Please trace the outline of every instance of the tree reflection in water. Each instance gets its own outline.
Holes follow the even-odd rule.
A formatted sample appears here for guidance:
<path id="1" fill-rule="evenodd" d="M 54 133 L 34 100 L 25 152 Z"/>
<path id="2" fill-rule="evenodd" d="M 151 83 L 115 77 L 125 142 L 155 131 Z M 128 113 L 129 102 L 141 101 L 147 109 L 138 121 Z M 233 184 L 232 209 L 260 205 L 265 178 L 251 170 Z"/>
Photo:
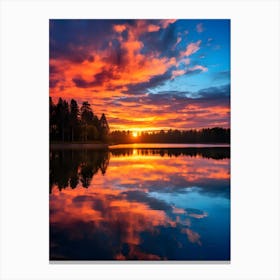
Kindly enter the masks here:
<path id="1" fill-rule="evenodd" d="M 61 190 L 69 186 L 74 190 L 81 181 L 82 187 L 88 188 L 94 175 L 100 170 L 103 175 L 106 173 L 106 170 L 109 163 L 109 159 L 110 155 L 108 150 L 86 150 L 88 149 L 80 150 L 75 149 L 73 150 L 61 149 L 63 150 L 50 150 L 50 194 L 52 189 L 56 185 L 60 191 Z"/>
<path id="2" fill-rule="evenodd" d="M 216 148 L 180 148 L 166 149 L 148 148 L 142 149 L 82 150 L 50 150 L 50 260 L 229 260 L 230 252 L 230 197 L 229 148 Z"/>
<path id="3" fill-rule="evenodd" d="M 156 155 L 172 157 L 176 157 L 184 155 L 186 156 L 195 157 L 199 156 L 204 158 L 215 159 L 217 160 L 230 158 L 230 148 L 218 147 L 215 148 L 175 148 L 157 149 L 151 148 L 135 149 L 131 148 L 127 149 L 99 150 L 93 150 L 87 149 L 79 150 L 75 149 L 71 150 L 66 149 L 56 150 L 50 150 L 50 194 L 52 189 L 55 184 L 60 190 L 69 186 L 74 189 L 80 181 L 83 187 L 88 188 L 93 177 L 99 170 L 104 175 L 109 164 L 110 159 L 110 155 L 116 157 L 143 156 Z"/>

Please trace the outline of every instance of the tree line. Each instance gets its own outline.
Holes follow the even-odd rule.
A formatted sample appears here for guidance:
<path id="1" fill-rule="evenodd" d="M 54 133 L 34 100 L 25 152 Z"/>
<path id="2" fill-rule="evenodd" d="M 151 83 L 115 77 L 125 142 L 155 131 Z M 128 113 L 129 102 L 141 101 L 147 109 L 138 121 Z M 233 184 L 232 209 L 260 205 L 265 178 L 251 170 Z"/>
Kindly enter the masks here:
<path id="1" fill-rule="evenodd" d="M 75 99 L 71 99 L 70 104 L 65 100 L 59 97 L 57 104 L 54 104 L 52 99 L 50 96 L 49 105 L 49 114 L 50 118 L 49 123 L 50 142 L 57 141 L 67 142 L 80 141 L 86 142 L 89 141 L 96 141 L 107 142 L 108 138 L 109 130 L 109 126 L 104 113 L 100 119 L 95 115 L 90 105 L 87 101 L 83 102 L 81 107 L 79 108 L 78 104 Z"/>
<path id="2" fill-rule="evenodd" d="M 213 128 L 206 128 L 198 130 L 191 129 L 191 130 L 176 130 L 171 129 L 167 131 L 162 130 L 158 131 L 150 132 L 143 132 L 139 133 L 137 137 L 133 137 L 132 131 L 119 131 L 119 130 L 111 132 L 110 137 L 110 141 L 113 143 L 230 143 L 230 129 L 228 129 L 217 127 Z"/>
<path id="3" fill-rule="evenodd" d="M 145 132 L 138 133 L 137 137 L 133 137 L 133 132 L 128 130 L 126 131 L 115 130 L 110 133 L 109 125 L 104 113 L 99 119 L 94 113 L 89 102 L 85 101 L 82 104 L 80 108 L 77 102 L 72 98 L 69 104 L 66 100 L 59 98 L 56 105 L 50 96 L 49 105 L 49 115 L 50 117 L 49 124 L 50 142 L 73 142 L 77 141 L 86 142 L 99 142 L 115 144 L 124 143 L 230 143 L 230 129 L 220 128 L 220 127 L 186 130 L 170 129 L 166 131 L 164 130 L 149 132 Z"/>

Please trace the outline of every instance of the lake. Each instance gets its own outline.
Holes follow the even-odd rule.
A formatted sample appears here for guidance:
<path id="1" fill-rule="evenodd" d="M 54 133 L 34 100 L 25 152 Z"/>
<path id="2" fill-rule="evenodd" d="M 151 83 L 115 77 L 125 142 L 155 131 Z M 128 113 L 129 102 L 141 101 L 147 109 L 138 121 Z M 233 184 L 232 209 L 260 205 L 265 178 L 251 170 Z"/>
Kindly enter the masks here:
<path id="1" fill-rule="evenodd" d="M 230 260 L 230 150 L 229 146 L 159 145 L 152 144 L 147 146 L 128 145 L 111 147 L 106 150 L 82 149 L 60 149 L 50 150 L 50 195 L 49 200 L 50 222 L 50 260 L 164 260 L 221 261 Z"/>

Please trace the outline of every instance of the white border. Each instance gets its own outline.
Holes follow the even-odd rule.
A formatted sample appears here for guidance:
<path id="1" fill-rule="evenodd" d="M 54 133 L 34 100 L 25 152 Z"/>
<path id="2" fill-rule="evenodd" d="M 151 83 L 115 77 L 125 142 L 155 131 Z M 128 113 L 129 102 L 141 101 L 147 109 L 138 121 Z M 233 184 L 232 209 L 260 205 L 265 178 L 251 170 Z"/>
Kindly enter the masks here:
<path id="1" fill-rule="evenodd" d="M 155 1 L 47 1 L 7 0 L 1 2 L 1 149 L 1 208 L 0 279 L 125 279 L 276 279 L 280 279 L 279 262 L 279 154 L 279 31 L 279 2 L 266 0 L 260 1 Z M 231 18 L 232 60 L 231 86 L 232 122 L 232 218 L 231 222 L 232 232 L 231 243 L 232 252 L 230 264 L 132 264 L 128 265 L 102 264 L 79 264 L 59 265 L 49 264 L 48 256 L 48 53 L 48 18 Z"/>

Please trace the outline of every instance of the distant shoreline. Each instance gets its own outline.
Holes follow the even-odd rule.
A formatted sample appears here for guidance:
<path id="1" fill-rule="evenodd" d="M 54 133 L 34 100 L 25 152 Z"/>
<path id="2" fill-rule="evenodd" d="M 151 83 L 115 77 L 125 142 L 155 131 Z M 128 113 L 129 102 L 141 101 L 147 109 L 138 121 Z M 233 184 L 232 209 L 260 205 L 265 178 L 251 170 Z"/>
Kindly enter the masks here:
<path id="1" fill-rule="evenodd" d="M 230 143 L 142 143 L 120 144 L 116 144 L 96 143 L 50 143 L 50 149 L 79 149 L 83 148 L 90 149 L 106 149 L 133 148 L 131 147 L 140 148 L 174 148 L 201 148 L 230 147 Z"/>

